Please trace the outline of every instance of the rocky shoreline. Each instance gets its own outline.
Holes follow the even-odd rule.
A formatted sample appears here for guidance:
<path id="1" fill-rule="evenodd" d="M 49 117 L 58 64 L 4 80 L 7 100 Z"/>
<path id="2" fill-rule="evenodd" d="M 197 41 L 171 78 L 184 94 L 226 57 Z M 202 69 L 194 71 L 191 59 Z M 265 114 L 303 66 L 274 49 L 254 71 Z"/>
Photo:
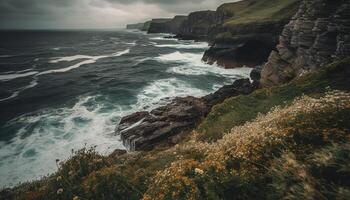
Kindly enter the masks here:
<path id="1" fill-rule="evenodd" d="M 236 80 L 232 85 L 224 86 L 216 92 L 201 98 L 190 97 L 176 98 L 169 104 L 153 110 L 149 112 L 138 112 L 122 118 L 116 129 L 116 134 L 119 134 L 125 146 L 131 151 L 150 150 L 156 146 L 161 145 L 169 145 L 176 144 L 192 130 L 210 111 L 213 106 L 224 101 L 225 99 L 243 94 L 249 94 L 260 86 L 259 82 L 262 65 L 267 62 L 271 51 L 275 50 L 284 26 L 288 23 L 296 11 L 299 4 L 299 0 L 291 0 L 290 3 L 284 4 L 280 10 L 272 11 L 271 16 L 282 12 L 282 17 L 271 20 L 254 20 L 249 22 L 235 24 L 231 26 L 227 25 L 228 20 L 237 17 L 236 21 L 242 20 L 238 14 L 241 9 L 254 10 L 254 6 L 260 6 L 255 0 L 246 0 L 244 1 L 224 4 L 218 7 L 216 11 L 198 11 L 190 13 L 188 16 L 176 16 L 172 19 L 154 19 L 149 22 L 148 33 L 170 33 L 176 36 L 170 36 L 180 40 L 185 40 L 206 41 L 210 44 L 210 48 L 204 53 L 202 60 L 210 65 L 215 63 L 224 68 L 250 67 L 255 68 L 252 72 L 251 77 L 252 82 L 247 79 Z M 142 27 L 139 23 L 134 26 Z"/>
<path id="2" fill-rule="evenodd" d="M 251 94 L 255 88 L 249 79 L 238 79 L 233 84 L 224 86 L 214 93 L 198 98 L 189 96 L 176 98 L 170 103 L 166 105 L 150 111 L 137 112 L 122 118 L 116 130 L 116 134 L 119 134 L 126 148 L 131 151 L 150 150 L 156 146 L 161 145 L 172 145 L 176 144 L 190 132 L 210 111 L 213 106 L 224 101 L 226 99 L 234 96 Z M 252 77 L 256 76 L 255 70 Z"/>

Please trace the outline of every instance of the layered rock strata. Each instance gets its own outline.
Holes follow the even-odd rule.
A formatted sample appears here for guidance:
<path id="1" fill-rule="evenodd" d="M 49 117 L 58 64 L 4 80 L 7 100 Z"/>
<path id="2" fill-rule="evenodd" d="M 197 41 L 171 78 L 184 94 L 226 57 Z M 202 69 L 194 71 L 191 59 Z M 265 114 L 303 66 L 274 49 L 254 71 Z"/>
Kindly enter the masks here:
<path id="1" fill-rule="evenodd" d="M 302 74 L 306 71 L 312 70 L 318 67 L 331 62 L 335 59 L 350 56 L 350 1 L 346 0 L 304 0 L 300 6 L 298 11 L 291 21 L 285 27 L 280 37 L 276 50 L 271 53 L 267 62 L 262 71 L 261 85 L 264 87 L 269 87 L 285 83 L 294 78 Z"/>

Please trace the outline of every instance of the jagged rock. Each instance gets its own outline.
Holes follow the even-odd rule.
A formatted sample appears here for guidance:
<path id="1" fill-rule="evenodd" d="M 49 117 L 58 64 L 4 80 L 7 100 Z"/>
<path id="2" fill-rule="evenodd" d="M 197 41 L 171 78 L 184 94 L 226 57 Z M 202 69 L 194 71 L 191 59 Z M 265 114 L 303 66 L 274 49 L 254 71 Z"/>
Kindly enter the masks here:
<path id="1" fill-rule="evenodd" d="M 330 0 L 304 0 L 301 4 L 297 13 L 285 27 L 281 35 L 277 46 L 276 51 L 272 52 L 262 71 L 261 83 L 263 87 L 269 87 L 285 83 L 294 78 L 302 74 L 306 71 L 312 70 L 318 67 L 331 62 L 337 58 L 343 58 L 350 55 L 350 2 L 346 0 L 328 1 Z"/>
<path id="2" fill-rule="evenodd" d="M 262 66 L 258 66 L 256 67 L 251 71 L 250 75 L 252 82 L 253 87 L 256 89 L 258 89 L 259 88 L 261 76 Z"/>
<path id="3" fill-rule="evenodd" d="M 118 157 L 127 153 L 127 151 L 125 150 L 117 149 L 113 151 L 109 156 L 110 158 L 114 158 Z"/>
<path id="4" fill-rule="evenodd" d="M 253 89 L 249 79 L 241 79 L 236 81 L 231 85 L 222 87 L 221 89 L 214 93 L 201 98 L 189 97 L 179 98 L 175 98 L 172 102 L 165 106 L 160 107 L 149 112 L 138 112 L 125 117 L 121 121 L 117 127 L 116 133 L 120 135 L 123 142 L 126 147 L 131 150 L 150 150 L 156 145 L 163 143 L 168 144 L 173 144 L 177 142 L 179 137 L 187 133 L 197 125 L 200 120 L 208 114 L 212 106 L 223 101 L 227 98 L 238 95 L 251 93 Z"/>

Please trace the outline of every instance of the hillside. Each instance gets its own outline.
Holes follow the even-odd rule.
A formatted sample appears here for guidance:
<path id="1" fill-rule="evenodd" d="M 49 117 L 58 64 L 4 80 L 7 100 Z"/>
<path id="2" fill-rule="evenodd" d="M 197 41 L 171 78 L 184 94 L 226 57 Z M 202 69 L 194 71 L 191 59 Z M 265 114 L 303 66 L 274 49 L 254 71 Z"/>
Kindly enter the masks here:
<path id="1" fill-rule="evenodd" d="M 224 27 L 231 27 L 239 24 L 256 23 L 258 24 L 270 21 L 288 20 L 294 15 L 298 7 L 299 0 L 258 0 L 260 1 L 254 0 L 245 0 L 243 1 L 234 3 L 230 3 L 224 4 L 218 8 L 218 11 L 229 13 L 234 16 L 230 18 L 225 20 Z"/>
<path id="2" fill-rule="evenodd" d="M 341 198 L 345 199 L 350 187 L 348 180 L 349 164 L 348 156 L 350 143 L 349 136 L 350 93 L 340 91 L 349 91 L 350 60 L 346 59 L 324 67 L 320 71 L 308 74 L 288 84 L 269 89 L 259 90 L 248 96 L 233 97 L 216 106 L 197 131 L 193 132 L 187 140 L 171 148 L 160 148 L 147 152 L 136 152 L 127 154 L 120 150 L 107 157 L 100 156 L 93 150 L 84 149 L 74 153 L 70 160 L 60 163 L 58 173 L 39 181 L 22 185 L 11 190 L 1 191 L 1 199 L 170 199 L 227 199 L 235 195 L 235 199 L 270 199 L 293 198 L 330 199 Z M 201 130 L 209 123 L 206 130 L 215 130 L 219 136 L 214 140 Z M 216 129 L 224 122 L 226 130 Z M 205 142 L 209 137 L 213 143 Z M 250 111 L 247 117 L 248 106 Z"/>

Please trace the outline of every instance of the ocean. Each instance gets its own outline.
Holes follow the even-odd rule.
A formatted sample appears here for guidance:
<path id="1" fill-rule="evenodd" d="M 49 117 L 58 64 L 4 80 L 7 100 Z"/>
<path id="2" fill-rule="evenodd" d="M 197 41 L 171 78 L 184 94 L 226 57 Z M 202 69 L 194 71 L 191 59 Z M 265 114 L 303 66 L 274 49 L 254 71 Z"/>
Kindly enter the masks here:
<path id="1" fill-rule="evenodd" d="M 107 154 L 118 148 L 124 148 L 119 136 L 114 131 L 117 124 L 122 117 L 137 111 L 149 110 L 168 103 L 172 98 L 180 96 L 193 96 L 200 97 L 215 91 L 225 84 L 230 84 L 236 79 L 249 76 L 250 68 L 224 69 L 214 65 L 207 65 L 201 61 L 204 51 L 208 48 L 208 44 L 203 42 L 185 41 L 164 38 L 165 34 L 147 34 L 137 31 L 115 30 L 91 30 L 67 31 L 0 31 L 0 187 L 11 187 L 21 182 L 34 180 L 53 172 L 57 169 L 55 159 L 65 160 L 71 156 L 72 149 L 77 150 L 85 147 L 96 146 L 97 151 L 103 154 Z"/>

